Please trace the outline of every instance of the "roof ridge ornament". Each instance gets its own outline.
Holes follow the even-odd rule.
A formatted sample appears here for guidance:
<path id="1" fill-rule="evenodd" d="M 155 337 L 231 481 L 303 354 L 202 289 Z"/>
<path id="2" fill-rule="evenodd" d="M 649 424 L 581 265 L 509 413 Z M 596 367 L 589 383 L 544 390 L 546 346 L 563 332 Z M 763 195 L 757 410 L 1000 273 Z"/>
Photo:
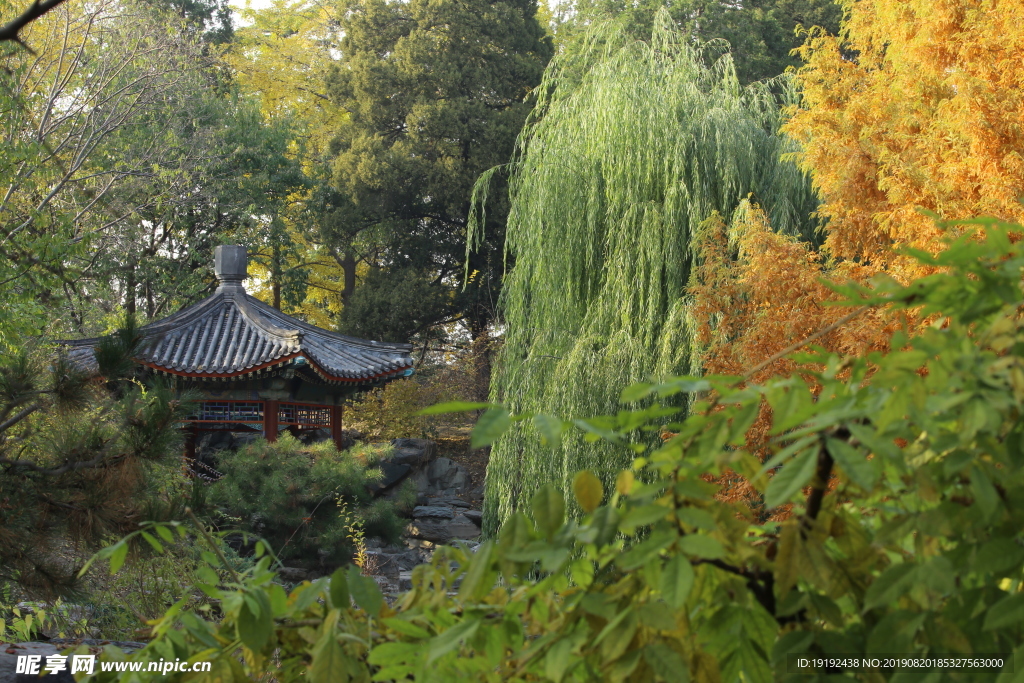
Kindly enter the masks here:
<path id="1" fill-rule="evenodd" d="M 217 292 L 245 292 L 242 282 L 247 278 L 247 252 L 245 247 L 237 245 L 220 245 L 215 247 L 214 270 L 219 284 Z"/>
<path id="2" fill-rule="evenodd" d="M 138 330 L 151 345 L 134 359 L 157 372 L 203 380 L 262 377 L 292 366 L 293 359 L 300 355 L 306 358 L 306 379 L 316 376 L 329 384 L 353 383 L 368 384 L 386 381 L 401 375 L 413 367 L 410 344 L 384 343 L 344 336 L 315 326 L 286 314 L 247 294 L 242 284 L 247 276 L 247 252 L 243 246 L 223 245 L 215 247 L 214 270 L 219 283 L 216 292 L 199 302 Z M 91 369 L 96 367 L 95 350 L 99 338 L 63 341 L 71 350 L 72 362 Z"/>

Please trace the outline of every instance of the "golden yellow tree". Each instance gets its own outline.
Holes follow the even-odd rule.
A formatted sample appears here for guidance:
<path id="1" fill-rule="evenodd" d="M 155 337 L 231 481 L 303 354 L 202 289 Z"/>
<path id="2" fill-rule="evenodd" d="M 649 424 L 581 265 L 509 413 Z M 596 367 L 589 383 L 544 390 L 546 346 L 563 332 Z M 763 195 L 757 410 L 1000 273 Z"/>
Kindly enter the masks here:
<path id="1" fill-rule="evenodd" d="M 1016 222 L 1024 218 L 1024 156 L 1024 3 L 1019 0 L 867 0 L 847 3 L 848 17 L 840 37 L 812 34 L 801 52 L 807 63 L 797 72 L 804 98 L 784 130 L 802 143 L 801 165 L 811 173 L 824 202 L 820 212 L 829 218 L 825 251 L 832 259 L 858 259 L 881 268 L 898 267 L 892 249 L 907 245 L 932 251 L 941 248 L 940 233 L 922 208 L 951 220 L 985 214 Z"/>
<path id="2" fill-rule="evenodd" d="M 823 203 L 818 211 L 827 221 L 820 250 L 774 231 L 756 205 L 736 212 L 728 225 L 718 218 L 707 222 L 694 246 L 702 261 L 691 283 L 692 309 L 706 373 L 751 374 L 753 382 L 800 371 L 798 365 L 776 354 L 819 331 L 830 330 L 813 342 L 844 355 L 882 349 L 895 326 L 911 330 L 920 322 L 907 315 L 896 318 L 872 309 L 844 322 L 850 309 L 827 305 L 841 298 L 823 282 L 867 282 L 879 273 L 906 282 L 927 270 L 901 252 L 908 247 L 936 252 L 944 248 L 943 233 L 932 216 L 960 220 L 984 214 L 1019 223 L 1024 217 L 1024 63 L 1024 1 L 984 1 L 863 0 L 846 3 L 847 17 L 839 37 L 812 32 L 801 52 L 806 64 L 796 73 L 803 97 L 782 129 L 802 144 L 796 160 L 810 175 Z M 766 406 L 748 436 L 754 444 L 767 439 L 771 412 Z M 722 492 L 725 497 L 757 498 L 742 478 L 734 477 Z"/>
<path id="3" fill-rule="evenodd" d="M 823 304 L 839 298 L 818 279 L 866 281 L 880 272 L 904 281 L 923 272 L 900 252 L 907 246 L 934 252 L 943 248 L 942 233 L 931 214 L 952 220 L 984 215 L 1020 222 L 1024 214 L 1024 70 L 1024 1 L 975 1 L 865 0 L 847 3 L 847 18 L 839 37 L 814 32 L 801 50 L 806 63 L 797 73 L 803 99 L 782 129 L 802 144 L 796 160 L 810 174 L 823 203 L 818 212 L 828 219 L 822 249 L 816 250 L 768 230 L 758 211 L 739 212 L 728 229 L 718 224 L 719 238 L 701 241 L 705 265 L 694 281 L 695 310 L 707 351 L 705 359 L 709 372 L 743 372 L 816 330 L 834 323 L 848 311 Z M 899 323 L 876 315 L 860 318 L 816 342 L 847 354 L 877 346 L 886 327 Z M 780 360 L 762 369 L 757 379 L 794 368 Z"/>
<path id="4" fill-rule="evenodd" d="M 327 165 L 329 141 L 348 114 L 330 100 L 325 91 L 328 73 L 338 57 L 337 9 L 334 5 L 313 0 L 277 0 L 258 10 L 248 6 L 239 13 L 245 25 L 236 30 L 236 38 L 225 55 L 242 87 L 258 96 L 264 117 L 291 121 L 294 136 L 292 150 L 310 181 L 308 189 L 291 195 L 278 219 L 291 247 L 286 268 L 303 268 L 306 287 L 305 299 L 294 305 L 282 304 L 282 308 L 319 326 L 332 328 L 356 279 L 359 260 L 357 255 L 333 250 L 322 244 L 315 224 L 323 217 L 330 171 Z M 260 283 L 254 290 L 255 295 L 269 302 L 276 300 L 270 269 L 253 263 L 253 271 Z"/>

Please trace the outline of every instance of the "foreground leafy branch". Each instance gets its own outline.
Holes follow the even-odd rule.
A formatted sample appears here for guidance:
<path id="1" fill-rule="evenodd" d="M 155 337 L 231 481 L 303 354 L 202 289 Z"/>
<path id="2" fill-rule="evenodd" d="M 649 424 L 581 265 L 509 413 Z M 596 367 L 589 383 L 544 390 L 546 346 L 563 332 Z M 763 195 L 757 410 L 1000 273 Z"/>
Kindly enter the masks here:
<path id="1" fill-rule="evenodd" d="M 491 441 L 517 421 L 531 420 L 550 447 L 570 428 L 632 452 L 632 467 L 619 473 L 610 492 L 590 470 L 575 474 L 572 504 L 548 484 L 473 553 L 464 547 L 439 548 L 431 563 L 414 569 L 411 590 L 388 605 L 373 580 L 351 567 L 288 592 L 277 582 L 270 556 L 233 578 L 211 552 L 200 590 L 221 607 L 219 615 L 181 612 L 181 602 L 152 624 L 153 641 L 132 660 L 211 660 L 213 673 L 174 673 L 165 680 L 247 681 L 267 674 L 279 681 L 669 681 L 908 680 L 909 671 L 841 665 L 796 671 L 794 658 L 961 657 L 1003 660 L 986 670 L 990 680 L 1013 681 L 1013 657 L 1024 657 L 1024 425 L 1024 322 L 1020 314 L 1024 252 L 1009 236 L 1022 227 L 979 222 L 955 226 L 964 235 L 938 256 L 916 255 L 937 273 L 903 286 L 890 282 L 847 290 L 855 304 L 914 308 L 941 321 L 912 338 L 897 331 L 887 352 L 849 360 L 818 351 L 801 356 L 802 375 L 752 386 L 733 377 L 683 377 L 626 388 L 617 415 L 567 422 L 553 416 L 511 415 L 501 406 L 448 405 L 435 410 L 487 409 L 473 436 L 477 443 Z M 766 522 L 745 504 L 717 499 L 717 480 L 729 473 L 744 475 L 758 491 L 776 521 Z M 765 401 L 772 409 L 771 454 L 765 462 L 747 448 L 747 433 Z M 913 671 L 932 680 L 967 680 L 965 671 L 929 672 Z M 668 403 L 684 392 L 695 398 L 687 415 Z M 656 448 L 645 447 L 650 432 L 675 434 Z M 88 677 L 89 681 L 138 680 L 109 672 Z M 108 658 L 124 656 L 108 647 Z"/>

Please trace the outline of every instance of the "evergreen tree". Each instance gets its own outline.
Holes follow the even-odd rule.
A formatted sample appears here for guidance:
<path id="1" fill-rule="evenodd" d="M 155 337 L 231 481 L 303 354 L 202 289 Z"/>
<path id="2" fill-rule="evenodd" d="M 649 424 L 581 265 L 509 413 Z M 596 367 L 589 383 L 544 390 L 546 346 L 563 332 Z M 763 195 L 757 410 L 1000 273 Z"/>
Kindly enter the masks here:
<path id="1" fill-rule="evenodd" d="M 342 62 L 329 78 L 329 95 L 350 113 L 334 139 L 334 182 L 342 200 L 327 228 L 327 240 L 346 247 L 355 240 L 369 241 L 376 247 L 370 266 L 395 277 L 374 277 L 372 300 L 387 297 L 394 289 L 416 287 L 418 294 L 405 300 L 447 301 L 430 323 L 464 319 L 475 338 L 483 334 L 493 319 L 503 264 L 502 255 L 506 206 L 496 205 L 489 208 L 487 239 L 470 258 L 470 278 L 463 289 L 465 238 L 473 183 L 483 171 L 507 162 L 531 105 L 526 99 L 539 81 L 553 47 L 536 19 L 536 0 L 464 0 L 450 2 L 361 0 L 351 2 L 342 16 Z M 350 330 L 366 327 L 358 312 L 375 308 L 352 306 L 342 313 L 342 328 Z M 409 310 L 407 336 L 423 325 L 423 311 Z"/>
<path id="2" fill-rule="evenodd" d="M 64 551 L 66 545 L 89 548 L 111 534 L 122 534 L 137 529 L 140 521 L 174 514 L 167 504 L 184 500 L 184 479 L 180 476 L 181 420 L 187 413 L 191 393 L 180 397 L 170 386 L 156 383 L 141 389 L 141 374 L 131 360 L 143 342 L 131 317 L 121 329 L 98 344 L 95 368 L 84 367 L 61 354 L 52 355 L 36 347 L 0 357 L 0 581 L 14 581 L 33 597 L 61 594 L 74 589 L 79 568 L 70 564 Z"/>

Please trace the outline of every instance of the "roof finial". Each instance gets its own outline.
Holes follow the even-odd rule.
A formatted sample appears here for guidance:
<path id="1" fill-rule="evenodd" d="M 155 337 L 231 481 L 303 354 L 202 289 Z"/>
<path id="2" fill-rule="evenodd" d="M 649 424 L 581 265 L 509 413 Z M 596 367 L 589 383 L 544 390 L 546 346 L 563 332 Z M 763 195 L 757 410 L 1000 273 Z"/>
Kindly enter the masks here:
<path id="1" fill-rule="evenodd" d="M 219 283 L 219 290 L 236 287 L 241 288 L 241 283 L 247 276 L 247 253 L 245 247 L 234 245 L 223 245 L 215 247 L 215 259 L 214 270 Z"/>

